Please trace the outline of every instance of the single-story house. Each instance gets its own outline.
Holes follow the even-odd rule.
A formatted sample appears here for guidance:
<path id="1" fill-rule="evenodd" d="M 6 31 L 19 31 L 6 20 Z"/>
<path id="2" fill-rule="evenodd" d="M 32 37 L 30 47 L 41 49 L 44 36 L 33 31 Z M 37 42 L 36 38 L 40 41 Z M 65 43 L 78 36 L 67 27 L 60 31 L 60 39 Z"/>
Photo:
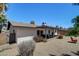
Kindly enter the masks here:
<path id="1" fill-rule="evenodd" d="M 37 36 L 42 36 L 46 38 L 50 37 L 48 36 L 53 37 L 55 32 L 56 32 L 56 29 L 52 27 L 48 26 L 43 26 L 45 25 L 41 26 L 37 26 Z"/>
<path id="2" fill-rule="evenodd" d="M 43 36 L 45 39 L 45 37 L 48 38 L 49 36 L 49 38 L 54 36 L 55 35 L 59 35 L 60 34 L 64 35 L 66 31 L 65 30 L 54 27 L 50 26 L 40 25 L 42 26 L 37 26 L 34 24 L 23 23 L 17 22 L 10 22 L 10 33 L 14 30 L 16 34 L 17 39 L 18 38 L 21 37 L 34 36 Z"/>
<path id="3" fill-rule="evenodd" d="M 15 42 L 16 40 L 16 38 L 24 37 L 31 36 L 41 36 L 45 38 L 50 38 L 54 36 L 55 35 L 61 35 L 59 34 L 64 35 L 67 33 L 67 30 L 61 29 L 54 27 L 42 25 L 40 26 L 36 26 L 35 24 L 31 24 L 19 22 L 13 22 L 11 21 L 6 23 L 7 30 L 9 34 L 8 37 L 9 35 L 9 42 Z M 4 28 L 5 28 L 5 27 L 4 26 Z"/>
<path id="4" fill-rule="evenodd" d="M 31 36 L 36 35 L 35 32 L 36 25 L 32 24 L 25 23 L 15 22 L 9 22 L 11 23 L 10 27 L 10 31 L 11 33 L 13 29 L 14 30 L 16 34 L 16 36 L 17 38 L 22 37 Z"/>

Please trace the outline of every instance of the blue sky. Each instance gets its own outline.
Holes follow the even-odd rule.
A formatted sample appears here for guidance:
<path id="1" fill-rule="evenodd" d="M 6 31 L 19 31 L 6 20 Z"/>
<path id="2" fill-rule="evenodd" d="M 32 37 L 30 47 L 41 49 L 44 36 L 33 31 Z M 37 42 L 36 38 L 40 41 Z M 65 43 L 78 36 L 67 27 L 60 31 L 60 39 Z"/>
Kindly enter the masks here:
<path id="1" fill-rule="evenodd" d="M 57 26 L 55 25 L 61 26 L 65 28 L 71 27 L 72 25 L 71 21 L 74 17 L 79 15 L 79 6 L 75 6 L 71 4 L 68 4 L 64 3 L 66 4 L 62 3 L 64 4 L 60 3 L 42 3 L 44 4 L 40 3 L 11 3 L 9 4 L 8 5 L 8 11 L 6 12 L 7 16 L 10 21 L 14 21 L 28 23 L 33 20 L 34 20 L 37 25 L 41 25 L 43 21 L 44 22 L 48 23 L 47 24 L 47 25 L 52 26 Z"/>

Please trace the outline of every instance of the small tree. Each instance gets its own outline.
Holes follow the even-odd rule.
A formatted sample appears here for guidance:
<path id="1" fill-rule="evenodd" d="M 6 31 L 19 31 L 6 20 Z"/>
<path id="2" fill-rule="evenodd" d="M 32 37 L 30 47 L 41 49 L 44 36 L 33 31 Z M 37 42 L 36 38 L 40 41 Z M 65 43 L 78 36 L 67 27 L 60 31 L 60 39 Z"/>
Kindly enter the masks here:
<path id="1" fill-rule="evenodd" d="M 72 3 L 72 5 L 79 5 L 79 3 Z"/>
<path id="2" fill-rule="evenodd" d="M 0 24 L 4 23 L 7 19 L 6 19 L 5 15 L 1 14 L 0 17 Z"/>
<path id="3" fill-rule="evenodd" d="M 35 24 L 35 21 L 31 21 L 30 24 Z"/>
<path id="4" fill-rule="evenodd" d="M 72 29 L 71 29 L 67 35 L 70 36 L 77 36 L 78 34 L 78 32 L 76 30 Z"/>
<path id="5" fill-rule="evenodd" d="M 42 26 L 46 26 L 46 22 L 42 22 Z"/>
<path id="6" fill-rule="evenodd" d="M 75 36 L 79 35 L 79 16 L 76 16 L 76 17 L 72 19 L 73 27 L 69 32 L 68 35 L 72 35 Z"/>
<path id="7" fill-rule="evenodd" d="M 78 32 L 79 32 L 79 16 L 76 16 L 76 17 L 72 19 L 73 27 L 74 30 Z"/>
<path id="8" fill-rule="evenodd" d="M 7 11 L 8 8 L 6 3 L 0 3 L 0 24 L 4 23 L 7 19 L 6 18 L 4 14 L 5 14 L 4 11 Z"/>

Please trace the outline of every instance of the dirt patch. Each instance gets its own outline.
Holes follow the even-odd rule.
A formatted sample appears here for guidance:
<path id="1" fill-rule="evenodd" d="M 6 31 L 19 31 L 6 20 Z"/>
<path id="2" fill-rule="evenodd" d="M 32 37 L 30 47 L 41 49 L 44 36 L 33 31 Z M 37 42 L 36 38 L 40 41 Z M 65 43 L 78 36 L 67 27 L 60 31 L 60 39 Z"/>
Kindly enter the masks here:
<path id="1" fill-rule="evenodd" d="M 69 40 L 69 37 L 63 37 L 62 41 L 61 39 L 52 38 L 47 40 L 47 42 L 42 42 L 36 43 L 36 47 L 34 52 L 34 56 L 78 56 L 79 54 L 78 50 L 79 52 L 79 39 L 78 42 L 76 44 L 72 43 L 68 43 L 67 41 Z M 0 53 L 1 56 L 14 56 L 18 55 L 17 46 L 16 44 L 11 44 L 13 45 L 9 45 L 9 46 L 11 49 L 7 49 L 1 52 Z M 8 45 L 7 44 L 6 48 L 8 46 Z M 79 37 L 77 38 L 78 40 L 79 38 Z M 0 48 L 2 48 L 1 46 Z M 6 46 L 4 46 L 4 47 L 5 47 Z"/>

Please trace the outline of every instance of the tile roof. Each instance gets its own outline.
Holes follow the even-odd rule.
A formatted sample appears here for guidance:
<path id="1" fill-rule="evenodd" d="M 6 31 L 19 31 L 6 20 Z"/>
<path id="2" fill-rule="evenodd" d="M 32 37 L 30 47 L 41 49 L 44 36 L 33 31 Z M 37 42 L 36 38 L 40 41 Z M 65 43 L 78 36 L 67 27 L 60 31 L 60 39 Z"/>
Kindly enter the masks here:
<path id="1" fill-rule="evenodd" d="M 36 27 L 36 25 L 27 23 L 18 22 L 10 21 L 10 23 L 14 26 L 25 27 Z"/>
<path id="2" fill-rule="evenodd" d="M 39 28 L 46 28 L 47 27 L 48 28 L 61 30 L 68 30 L 66 29 L 62 29 L 50 26 L 37 26 L 33 24 L 27 23 L 18 22 L 10 21 L 10 22 L 13 26 L 22 27 L 26 27 Z"/>

